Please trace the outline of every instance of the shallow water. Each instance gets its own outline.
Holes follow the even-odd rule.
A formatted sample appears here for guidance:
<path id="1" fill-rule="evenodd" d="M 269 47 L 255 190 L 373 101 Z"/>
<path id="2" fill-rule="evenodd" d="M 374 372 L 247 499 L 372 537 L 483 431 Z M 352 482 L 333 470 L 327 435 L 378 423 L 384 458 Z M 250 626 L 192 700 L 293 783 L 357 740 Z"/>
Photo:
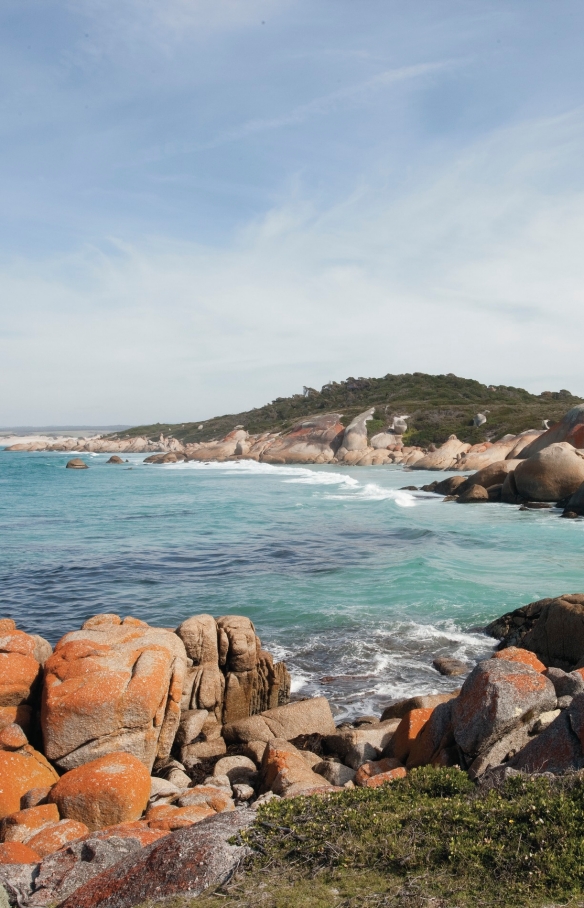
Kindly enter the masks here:
<path id="1" fill-rule="evenodd" d="M 196 612 L 248 614 L 266 647 L 289 663 L 295 692 L 328 695 L 339 716 L 375 713 L 397 696 L 454 688 L 457 680 L 441 678 L 432 667 L 432 657 L 442 653 L 470 660 L 491 651 L 492 641 L 472 629 L 534 598 L 584 590 L 584 522 L 559 520 L 557 511 L 521 511 L 508 505 L 457 505 L 426 494 L 399 491 L 400 485 L 420 485 L 442 476 L 393 467 L 347 468 L 341 466 L 279 467 L 252 463 L 143 465 L 143 455 L 130 455 L 125 466 L 105 465 L 109 455 L 82 455 L 91 466 L 86 472 L 63 469 L 71 454 L 0 453 L 0 614 L 13 617 L 23 629 L 47 636 L 52 642 L 96 612 L 128 613 L 158 625 L 173 626 Z"/>

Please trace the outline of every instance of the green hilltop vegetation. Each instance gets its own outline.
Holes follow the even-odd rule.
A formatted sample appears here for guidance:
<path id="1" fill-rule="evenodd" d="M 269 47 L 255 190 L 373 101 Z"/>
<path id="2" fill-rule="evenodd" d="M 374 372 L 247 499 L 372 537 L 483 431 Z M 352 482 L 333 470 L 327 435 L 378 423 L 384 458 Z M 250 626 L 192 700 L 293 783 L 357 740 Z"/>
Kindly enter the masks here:
<path id="1" fill-rule="evenodd" d="M 544 419 L 558 420 L 569 408 L 582 401 L 566 390 L 548 391 L 535 395 L 523 389 L 504 385 L 488 386 L 474 380 L 457 377 L 452 373 L 434 376 L 417 372 L 412 374 L 388 375 L 381 378 L 348 378 L 344 381 L 327 383 L 320 391 L 305 387 L 304 393 L 277 399 L 261 407 L 244 412 L 178 424 L 160 423 L 135 427 L 119 435 L 124 438 L 142 436 L 157 440 L 161 432 L 174 437 L 184 443 L 203 442 L 221 438 L 238 426 L 243 426 L 251 435 L 266 432 L 286 432 L 303 419 L 329 412 L 340 412 L 345 426 L 362 411 L 375 407 L 374 419 L 367 424 L 370 436 L 384 429 L 394 416 L 410 415 L 405 442 L 425 446 L 432 442 L 440 444 L 454 433 L 463 441 L 473 443 L 498 438 L 508 433 L 516 434 L 529 428 L 540 429 Z M 478 429 L 473 426 L 472 421 L 476 413 L 489 410 L 486 424 Z"/>

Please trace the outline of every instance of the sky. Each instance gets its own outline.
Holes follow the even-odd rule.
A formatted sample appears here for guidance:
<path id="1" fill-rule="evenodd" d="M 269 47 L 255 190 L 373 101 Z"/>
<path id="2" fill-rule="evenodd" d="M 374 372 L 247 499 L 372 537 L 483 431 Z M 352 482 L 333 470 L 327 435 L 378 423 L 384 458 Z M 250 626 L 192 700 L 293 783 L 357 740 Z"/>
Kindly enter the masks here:
<path id="1" fill-rule="evenodd" d="M 581 340 L 584 326 L 584 4 L 578 0 L 176 0 L 2 0 L 0 18 L 0 425 L 144 423 L 203 419 L 256 406 L 336 379 L 410 372 L 453 373 L 487 383 L 518 385 L 533 391 L 568 389 L 584 398 Z"/>

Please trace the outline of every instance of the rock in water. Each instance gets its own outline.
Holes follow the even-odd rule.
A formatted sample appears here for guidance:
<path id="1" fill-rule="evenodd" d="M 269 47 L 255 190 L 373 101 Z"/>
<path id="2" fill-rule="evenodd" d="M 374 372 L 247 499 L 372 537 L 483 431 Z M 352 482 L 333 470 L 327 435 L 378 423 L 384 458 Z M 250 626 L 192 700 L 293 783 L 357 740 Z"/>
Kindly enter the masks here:
<path id="1" fill-rule="evenodd" d="M 584 454 L 576 450 L 569 443 L 565 442 L 552 445 L 519 464 L 513 474 L 518 494 L 527 500 L 536 501 L 558 501 L 572 496 L 584 481 Z"/>
<path id="2" fill-rule="evenodd" d="M 68 469 L 88 469 L 88 465 L 80 458 L 75 458 L 67 462 L 66 467 Z"/>
<path id="3" fill-rule="evenodd" d="M 156 902 L 181 897 L 193 898 L 208 888 L 226 882 L 233 874 L 249 851 L 248 847 L 229 843 L 237 833 L 251 825 L 256 817 L 255 810 L 239 809 L 232 812 L 220 814 L 193 826 L 177 831 L 115 865 L 73 893 L 58 908 L 131 908 L 149 900 Z"/>
<path id="4" fill-rule="evenodd" d="M 158 628 L 153 628 L 135 619 L 122 620 L 116 615 L 100 615 L 87 621 L 81 630 L 67 634 L 60 640 L 47 664 L 43 697 L 42 724 L 46 755 L 63 770 L 68 770 L 109 753 L 124 752 L 135 755 L 150 770 L 156 757 L 168 757 L 180 719 L 180 703 L 186 667 L 186 655 L 183 643 L 174 633 Z"/>

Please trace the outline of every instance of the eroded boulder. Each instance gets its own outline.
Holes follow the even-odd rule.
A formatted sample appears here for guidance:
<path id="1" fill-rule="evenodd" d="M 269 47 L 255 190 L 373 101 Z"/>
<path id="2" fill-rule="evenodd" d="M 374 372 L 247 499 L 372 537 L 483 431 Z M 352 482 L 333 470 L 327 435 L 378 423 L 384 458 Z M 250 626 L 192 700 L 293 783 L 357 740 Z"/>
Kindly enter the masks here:
<path id="1" fill-rule="evenodd" d="M 87 621 L 81 630 L 67 634 L 60 640 L 46 665 L 42 707 L 42 727 L 46 755 L 62 770 L 69 770 L 106 754 L 124 752 L 134 755 L 150 770 L 155 758 L 169 755 L 180 719 L 180 704 L 186 667 L 186 654 L 182 642 L 174 633 L 158 628 L 153 628 L 135 619 L 122 620 L 116 615 L 101 615 Z"/>
<path id="2" fill-rule="evenodd" d="M 327 699 L 322 696 L 293 703 L 265 711 L 260 714 L 228 724 L 223 729 L 223 735 L 227 744 L 243 744 L 249 742 L 267 742 L 275 738 L 291 740 L 303 735 L 320 734 L 324 735 L 336 733 L 335 723 Z"/>

